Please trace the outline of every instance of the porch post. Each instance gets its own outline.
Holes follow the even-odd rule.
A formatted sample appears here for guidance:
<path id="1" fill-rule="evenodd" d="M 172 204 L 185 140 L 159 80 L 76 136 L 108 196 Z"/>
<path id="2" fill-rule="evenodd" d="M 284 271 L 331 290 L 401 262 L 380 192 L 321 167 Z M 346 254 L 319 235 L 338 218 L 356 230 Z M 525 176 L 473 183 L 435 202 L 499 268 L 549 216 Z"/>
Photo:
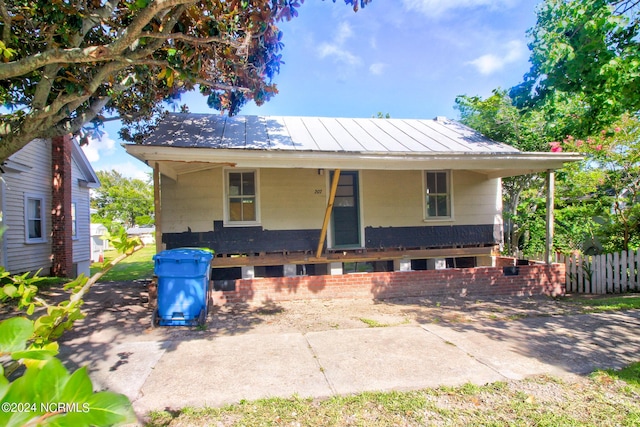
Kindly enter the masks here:
<path id="1" fill-rule="evenodd" d="M 547 170 L 546 181 L 547 192 L 546 209 L 546 234 L 545 257 L 545 263 L 550 264 L 554 261 L 553 256 L 554 221 L 554 210 L 555 176 L 555 171 L 551 170 Z"/>
<path id="2" fill-rule="evenodd" d="M 340 169 L 335 169 L 334 174 L 326 210 L 323 224 L 317 248 L 316 257 L 319 258 L 321 257 L 328 226 L 334 202 L 341 171 Z"/>
<path id="3" fill-rule="evenodd" d="M 159 165 L 156 161 L 153 166 L 153 173 L 154 195 L 154 218 L 156 233 L 155 239 L 156 245 L 156 253 L 162 252 L 162 218 L 160 198 L 161 193 L 160 188 L 160 174 Z"/>

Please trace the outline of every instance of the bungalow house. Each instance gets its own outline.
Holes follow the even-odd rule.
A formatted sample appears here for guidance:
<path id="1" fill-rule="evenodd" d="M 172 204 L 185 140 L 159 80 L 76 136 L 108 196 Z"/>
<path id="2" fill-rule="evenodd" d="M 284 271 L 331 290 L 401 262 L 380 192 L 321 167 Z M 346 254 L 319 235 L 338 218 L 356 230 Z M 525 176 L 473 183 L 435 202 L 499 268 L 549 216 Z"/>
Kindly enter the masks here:
<path id="1" fill-rule="evenodd" d="M 125 146 L 127 152 L 153 168 L 156 205 L 156 241 L 158 250 L 180 247 L 207 247 L 215 250 L 212 278 L 223 287 L 240 279 L 330 275 L 362 271 L 377 272 L 431 270 L 452 267 L 491 266 L 503 243 L 501 177 L 554 170 L 581 157 L 565 153 L 528 153 L 489 139 L 455 121 L 440 117 L 430 120 L 299 117 L 267 117 L 177 113 L 166 115 L 153 135 L 141 144 Z"/>
<path id="2" fill-rule="evenodd" d="M 65 277 L 73 277 L 81 273 L 88 275 L 91 259 L 90 236 L 90 189 L 99 186 L 99 180 L 81 148 L 69 136 L 50 139 L 35 139 L 1 164 L 0 197 L 0 226 L 3 230 L 0 248 L 0 265 L 12 273 L 35 272 L 42 269 L 40 275 L 53 275 Z"/>

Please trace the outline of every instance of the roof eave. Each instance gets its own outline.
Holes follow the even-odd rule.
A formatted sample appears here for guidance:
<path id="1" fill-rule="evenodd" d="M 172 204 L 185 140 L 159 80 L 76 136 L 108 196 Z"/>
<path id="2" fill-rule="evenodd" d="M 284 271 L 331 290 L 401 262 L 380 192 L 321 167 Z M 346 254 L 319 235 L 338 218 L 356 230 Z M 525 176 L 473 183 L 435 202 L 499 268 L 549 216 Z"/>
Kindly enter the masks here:
<path id="1" fill-rule="evenodd" d="M 330 152 L 308 151 L 225 149 L 192 148 L 140 145 L 125 145 L 128 153 L 151 166 L 155 162 L 193 162 L 219 164 L 247 168 L 306 168 L 376 170 L 413 170 L 436 169 L 469 170 L 480 171 L 494 177 L 520 175 L 562 168 L 565 163 L 583 160 L 583 156 L 577 153 L 510 152 L 500 153 L 492 152 L 482 153 L 474 152 L 418 153 Z"/>

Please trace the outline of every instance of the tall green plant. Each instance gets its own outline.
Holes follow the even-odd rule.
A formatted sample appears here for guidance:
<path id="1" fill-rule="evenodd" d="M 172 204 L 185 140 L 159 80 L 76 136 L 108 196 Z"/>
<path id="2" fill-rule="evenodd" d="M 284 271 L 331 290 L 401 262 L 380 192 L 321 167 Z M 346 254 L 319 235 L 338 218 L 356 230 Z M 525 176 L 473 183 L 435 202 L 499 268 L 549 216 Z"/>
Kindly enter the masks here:
<path id="1" fill-rule="evenodd" d="M 80 276 L 63 287 L 71 293 L 68 299 L 53 306 L 37 296 L 37 284 L 41 279 L 37 274 L 11 275 L 0 267 L 0 278 L 5 284 L 0 287 L 0 301 L 14 300 L 18 309 L 31 316 L 41 309 L 45 312 L 34 319 L 19 315 L 0 321 L 0 357 L 9 359 L 8 363 L 0 366 L 0 426 L 22 426 L 26 425 L 41 426 L 110 426 L 116 424 L 134 422 L 135 416 L 131 404 L 126 396 L 108 391 L 94 393 L 92 384 L 85 367 L 72 373 L 68 372 L 56 357 L 59 348 L 56 340 L 78 320 L 85 316 L 80 309 L 83 303 L 83 297 L 97 280 L 120 261 L 142 247 L 138 240 L 126 239 L 126 232 L 115 239 L 114 246 L 122 251 L 123 255 L 105 265 L 102 271 L 89 278 Z M 22 375 L 17 375 L 21 366 L 23 370 Z"/>

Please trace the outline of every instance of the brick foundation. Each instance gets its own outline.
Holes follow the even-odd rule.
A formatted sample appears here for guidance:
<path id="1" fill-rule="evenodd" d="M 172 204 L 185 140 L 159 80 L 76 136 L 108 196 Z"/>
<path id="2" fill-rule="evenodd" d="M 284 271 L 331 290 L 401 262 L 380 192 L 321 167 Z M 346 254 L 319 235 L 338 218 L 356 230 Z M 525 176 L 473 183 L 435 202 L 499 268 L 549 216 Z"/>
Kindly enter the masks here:
<path id="1" fill-rule="evenodd" d="M 348 298 L 385 299 L 404 297 L 422 297 L 451 295 L 475 297 L 498 296 L 521 296 L 544 295 L 555 296 L 564 294 L 566 284 L 564 264 L 517 266 L 518 275 L 506 275 L 502 267 L 481 267 L 466 269 L 454 269 L 396 272 L 362 273 L 332 276 L 328 275 L 246 279 L 236 280 L 236 290 L 215 292 L 213 296 L 215 304 L 234 303 L 244 303 L 259 304 L 269 301 Z"/>

